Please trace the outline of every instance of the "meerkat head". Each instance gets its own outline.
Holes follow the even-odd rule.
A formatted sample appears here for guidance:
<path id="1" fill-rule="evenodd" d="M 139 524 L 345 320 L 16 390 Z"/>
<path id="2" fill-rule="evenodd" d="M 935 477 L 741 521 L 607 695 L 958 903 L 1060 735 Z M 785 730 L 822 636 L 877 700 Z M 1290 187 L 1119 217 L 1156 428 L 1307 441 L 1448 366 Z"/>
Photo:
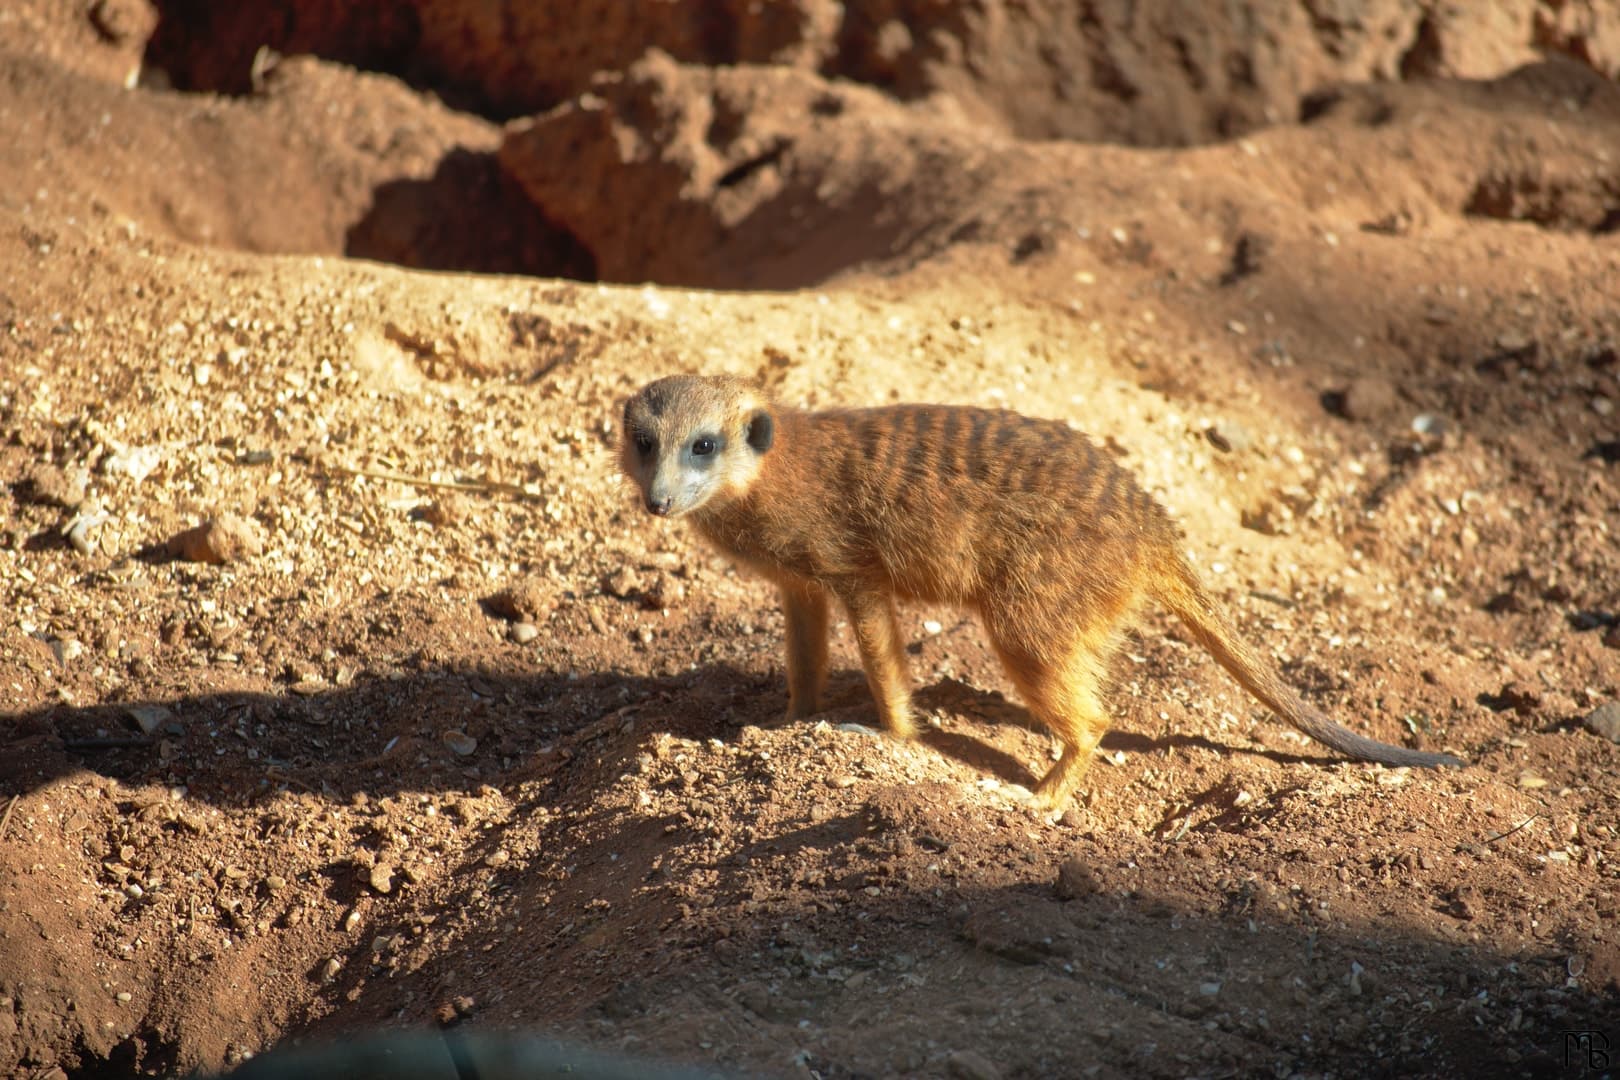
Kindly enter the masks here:
<path id="1" fill-rule="evenodd" d="M 665 377 L 647 385 L 625 403 L 621 463 L 623 473 L 637 484 L 647 509 L 655 515 L 675 517 L 742 495 L 752 483 L 774 439 L 774 424 L 768 402 L 756 388 L 739 378 L 684 376 Z"/>

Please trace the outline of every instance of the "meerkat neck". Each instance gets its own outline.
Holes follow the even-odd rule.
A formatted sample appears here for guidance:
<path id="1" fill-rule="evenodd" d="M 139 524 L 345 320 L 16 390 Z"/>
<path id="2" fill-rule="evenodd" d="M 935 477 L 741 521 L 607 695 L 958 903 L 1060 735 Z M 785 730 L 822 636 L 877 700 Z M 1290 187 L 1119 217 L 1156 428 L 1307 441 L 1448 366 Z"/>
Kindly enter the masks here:
<path id="1" fill-rule="evenodd" d="M 793 492 L 803 496 L 819 487 L 812 416 L 798 409 L 772 404 L 773 444 L 746 490 L 723 500 L 712 500 L 691 514 L 692 523 L 704 537 L 731 556 L 756 565 L 762 559 L 781 559 L 781 545 L 799 532 L 797 525 L 803 515 L 795 499 L 783 499 L 783 492 Z"/>

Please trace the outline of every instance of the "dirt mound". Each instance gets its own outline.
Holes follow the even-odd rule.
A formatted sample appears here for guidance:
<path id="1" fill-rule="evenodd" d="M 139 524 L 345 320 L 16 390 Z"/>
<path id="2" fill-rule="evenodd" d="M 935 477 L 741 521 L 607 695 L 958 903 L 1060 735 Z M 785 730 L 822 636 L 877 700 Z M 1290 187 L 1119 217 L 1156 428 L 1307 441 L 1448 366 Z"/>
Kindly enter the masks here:
<path id="1" fill-rule="evenodd" d="M 391 78 L 360 74 L 302 57 L 265 65 L 257 94 L 236 99 L 128 90 L 31 56 L 0 50 L 0 82 L 11 101 L 40 104 L 11 110 L 12 137 L 0 151 L 0 178 L 13 206 L 56 200 L 83 215 L 109 217 L 146 234 L 220 247 L 269 253 L 348 254 L 426 268 L 592 275 L 589 261 L 566 234 L 547 224 L 502 175 L 494 161 L 499 129 L 425 100 Z"/>
<path id="2" fill-rule="evenodd" d="M 769 63 L 865 82 L 910 101 L 946 93 L 979 124 L 1028 138 L 1066 138 L 1152 145 L 1199 143 L 1293 118 L 1301 97 L 1325 84 L 1434 76 L 1489 78 L 1552 52 L 1566 53 L 1610 75 L 1620 72 L 1620 37 L 1611 0 L 1437 5 L 1416 0 L 1345 4 L 1288 0 L 1213 8 L 1192 19 L 1178 0 L 1027 3 L 901 0 L 856 6 L 816 0 L 769 4 L 697 1 L 621 6 L 415 0 L 381 7 L 306 0 L 225 6 L 196 0 L 158 0 L 162 18 L 147 54 L 147 61 L 182 88 L 245 93 L 257 51 L 306 52 L 401 76 L 495 116 L 514 116 L 546 110 L 584 92 L 597 72 L 623 70 L 650 47 L 697 65 Z"/>
<path id="3" fill-rule="evenodd" d="M 37 177 L 70 176 L 94 213 L 110 213 L 161 236 L 267 252 L 342 253 L 412 266 L 730 287 L 790 287 L 812 283 L 867 260 L 904 265 L 961 239 L 1006 243 L 1033 255 L 1064 239 L 1066 223 L 1085 227 L 1079 207 L 1178 183 L 1151 157 L 1042 150 L 988 133 L 958 94 L 903 108 L 882 95 L 789 66 L 710 68 L 680 65 L 657 50 L 622 71 L 599 75 L 591 91 L 507 132 L 426 100 L 391 80 L 309 60 L 259 54 L 247 97 L 221 99 L 127 92 L 24 55 L 4 62 L 14 93 L 61 103 L 39 121 L 35 142 L 14 145 L 8 168 L 14 192 L 49 190 Z M 1362 142 L 1381 159 L 1407 160 L 1423 194 L 1380 175 L 1365 220 L 1405 228 L 1416 214 L 1464 212 L 1602 230 L 1614 200 L 1614 165 L 1601 157 L 1614 100 L 1612 85 L 1574 62 L 1534 67 L 1523 77 L 1428 91 L 1421 85 L 1313 90 L 1299 108 L 1329 142 L 1352 152 L 1316 155 L 1342 188 L 1369 188 L 1343 165 Z M 1545 146 L 1534 129 L 1555 101 L 1568 111 Z M 62 35 L 83 34 L 95 18 L 58 19 Z M 1488 139 L 1496 149 L 1485 158 L 1462 146 L 1464 139 Z M 1102 171 L 1108 180 L 1086 192 L 1072 180 Z M 298 24 L 311 35 L 344 14 Z M 170 183 L 174 161 L 188 170 L 183 188 Z M 1132 40 L 1123 28 L 1103 40 Z M 116 111 L 117 131 L 100 130 Z M 1515 129 L 1514 113 L 1535 119 Z M 1425 109 L 1447 121 L 1427 124 Z"/>
<path id="4" fill-rule="evenodd" d="M 887 5 L 852 5 L 841 32 L 837 54 L 822 70 L 882 86 L 909 98 L 948 92 L 978 121 L 1026 138 L 1096 140 L 1139 145 L 1189 145 L 1227 138 L 1295 118 L 1300 99 L 1319 87 L 1343 82 L 1396 81 L 1439 76 L 1488 79 L 1552 52 L 1566 52 L 1610 75 L 1620 69 L 1620 48 L 1609 4 L 1573 5 L 1522 0 L 1504 4 L 1440 6 L 1409 0 L 1358 3 L 1274 2 L 1206 8 L 1195 19 L 1175 0 L 1143 2 L 933 3 L 903 0 Z"/>
<path id="5" fill-rule="evenodd" d="M 610 1051 L 780 1076 L 1558 1075 L 1620 1037 L 1620 313 L 1615 252 L 1617 92 L 1570 4 L 1225 6 L 1201 24 L 1165 5 L 659 5 L 667 56 L 635 38 L 639 4 L 554 42 L 425 6 L 202 5 L 164 9 L 163 50 L 247 58 L 238 98 L 127 85 L 145 6 L 25 2 L 0 13 L 0 1073 L 102 1076 L 219 1068 L 295 1040 L 405 1027 L 401 1048 L 456 1074 L 444 1029 L 552 1033 Z M 619 406 L 659 374 L 700 369 L 755 377 L 783 400 L 812 406 L 953 400 L 1063 418 L 1095 434 L 1183 523 L 1190 555 L 1243 632 L 1302 694 L 1353 730 L 1447 750 L 1469 765 L 1440 775 L 1341 763 L 1249 701 L 1161 612 L 1125 639 L 1105 700 L 1116 718 L 1086 792 L 1057 820 L 1035 814 L 1023 790 L 1050 764 L 1051 742 L 1018 705 L 978 627 L 960 612 L 904 612 L 926 731 L 898 745 L 864 727 L 874 716 L 847 627 L 833 640 L 828 712 L 785 723 L 781 623 L 771 589 L 650 519 L 616 476 Z M 381 74 L 256 51 L 370 23 L 393 70 L 555 79 L 553 108 L 505 130 Z M 1193 150 L 1013 138 L 1072 86 L 1067 124 L 1132 125 L 1133 142 L 1237 129 L 1288 103 L 1266 129 Z M 1501 76 L 1395 80 L 1521 56 L 1502 42 L 1588 52 Z M 422 272 L 339 257 L 594 274 L 636 285 Z M 1312 40 L 1340 72 L 1393 63 L 1386 83 L 1322 85 Z M 1258 90 L 1218 81 L 1211 57 L 1242 40 Z M 509 29 L 560 17 L 554 5 L 486 5 Z M 1178 33 L 1206 82 L 1162 72 Z M 1111 113 L 1110 57 L 1141 91 Z M 214 41 L 176 41 L 187 19 L 214 19 Z M 545 67 L 595 30 L 603 49 Z M 771 63 L 701 66 L 686 49 Z"/>
<path id="6" fill-rule="evenodd" d="M 1327 126 L 1346 157 L 1355 160 L 1369 138 L 1379 143 L 1379 155 L 1406 162 L 1439 212 L 1534 223 L 1555 228 L 1607 232 L 1620 226 L 1620 163 L 1614 161 L 1608 138 L 1620 120 L 1620 89 L 1584 66 L 1568 62 L 1551 62 L 1530 66 L 1491 83 L 1423 84 L 1393 92 L 1386 88 L 1360 87 L 1320 92 L 1307 103 L 1305 118 L 1311 125 Z M 1376 218 L 1391 228 L 1409 229 L 1422 206 Z"/>
<path id="7" fill-rule="evenodd" d="M 133 87 L 139 82 L 144 52 L 159 21 L 158 10 L 146 0 L 94 0 L 81 4 L 63 4 L 53 0 L 15 0 L 0 11 L 0 40 L 4 40 L 8 51 L 25 52 L 48 62 L 54 67 L 109 84 Z"/>
<path id="8" fill-rule="evenodd" d="M 793 68 L 686 68 L 654 51 L 620 74 L 602 77 L 578 100 L 509 130 L 498 160 L 534 203 L 584 244 L 604 279 L 735 288 L 783 288 L 819 281 L 852 264 L 900 256 L 915 257 L 947 241 L 956 218 L 967 213 L 1002 143 L 955 124 L 916 113 L 864 88 L 834 84 Z"/>
<path id="9" fill-rule="evenodd" d="M 713 3 L 688 0 L 650 5 L 529 4 L 521 3 L 469 4 L 455 0 L 416 0 L 382 7 L 298 0 L 282 0 L 251 8 L 176 0 L 158 4 L 163 16 L 147 51 L 148 62 L 173 84 L 189 89 L 240 93 L 248 89 L 254 57 L 265 47 L 284 53 L 312 53 L 364 68 L 388 71 L 432 87 L 458 103 L 498 115 L 518 115 L 548 108 L 584 90 L 595 72 L 625 68 L 651 46 L 685 59 L 713 63 L 819 61 L 839 7 L 824 0 L 766 4 L 729 0 Z"/>
<path id="10" fill-rule="evenodd" d="M 684 66 L 655 51 L 620 74 L 601 76 L 579 100 L 508 128 L 498 161 L 537 208 L 579 240 L 605 280 L 735 288 L 801 288 L 862 264 L 893 272 L 955 243 L 999 243 L 1022 260 L 1080 240 L 1111 261 L 1134 246 L 1137 259 L 1188 265 L 1206 258 L 1201 230 L 1212 228 L 1229 244 L 1251 244 L 1236 277 L 1256 274 L 1273 239 L 1268 204 L 1279 198 L 1313 205 L 1353 229 L 1402 234 L 1419 225 L 1438 234 L 1475 215 L 1600 233 L 1613 228 L 1620 201 L 1620 171 L 1606 135 L 1620 120 L 1620 93 L 1612 82 L 1571 61 L 1536 64 L 1497 80 L 1338 88 L 1312 95 L 1303 127 L 1274 128 L 1246 144 L 1205 148 L 1197 176 L 1167 169 L 1154 153 L 1000 139 L 934 108 L 900 106 L 871 91 L 786 68 Z M 1109 241 L 1092 222 L 1128 219 L 1146 193 L 1189 227 L 1149 226 L 1125 244 Z"/>

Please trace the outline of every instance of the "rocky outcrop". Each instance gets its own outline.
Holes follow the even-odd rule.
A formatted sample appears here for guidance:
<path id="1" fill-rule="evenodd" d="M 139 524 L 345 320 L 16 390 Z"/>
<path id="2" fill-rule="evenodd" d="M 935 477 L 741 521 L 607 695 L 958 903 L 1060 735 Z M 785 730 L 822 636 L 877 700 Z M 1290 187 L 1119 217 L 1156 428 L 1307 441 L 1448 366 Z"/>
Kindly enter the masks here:
<path id="1" fill-rule="evenodd" d="M 203 0 L 159 0 L 162 19 L 147 54 L 181 88 L 245 91 L 260 47 L 310 53 L 393 74 L 438 91 L 453 103 L 505 118 L 547 110 L 584 91 L 598 72 L 623 71 L 650 47 L 697 64 L 770 63 L 870 84 L 906 101 L 949 93 L 973 119 L 1025 138 L 1063 138 L 1154 145 L 1197 144 L 1295 117 L 1301 98 L 1326 84 L 1442 76 L 1488 79 L 1553 52 L 1566 54 L 1608 75 L 1620 74 L 1620 3 L 1615 0 L 1518 0 L 1442 5 L 1423 0 L 1262 0 L 1245 4 L 1193 5 L 1173 0 L 888 0 L 854 5 L 824 0 L 677 0 L 656 5 L 415 0 L 381 6 L 322 0 L 269 0 L 260 4 L 219 4 Z"/>
<path id="2" fill-rule="evenodd" d="M 654 51 L 620 75 L 604 75 L 576 100 L 510 128 L 498 161 L 537 206 L 590 250 L 603 279 L 726 287 L 779 288 L 814 282 L 849 264 L 924 250 L 979 193 L 974 177 L 986 174 L 1003 141 L 948 118 L 905 107 L 868 88 L 831 82 L 791 67 L 710 68 L 680 65 L 667 55 Z"/>

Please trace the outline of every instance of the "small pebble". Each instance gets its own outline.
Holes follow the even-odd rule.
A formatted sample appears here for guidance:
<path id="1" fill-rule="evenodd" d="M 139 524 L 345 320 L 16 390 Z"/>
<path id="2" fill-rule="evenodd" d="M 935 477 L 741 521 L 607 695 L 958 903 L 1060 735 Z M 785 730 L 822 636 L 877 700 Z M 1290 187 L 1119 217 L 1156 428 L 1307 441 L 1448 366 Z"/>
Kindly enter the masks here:
<path id="1" fill-rule="evenodd" d="M 1421 414 L 1413 419 L 1411 426 L 1413 431 L 1421 435 L 1433 438 L 1443 438 L 1447 432 L 1448 426 L 1444 418 L 1433 414 Z"/>
<path id="2" fill-rule="evenodd" d="M 446 731 L 440 740 L 455 754 L 459 756 L 469 756 L 476 751 L 478 744 L 476 739 L 459 730 Z"/>
<path id="3" fill-rule="evenodd" d="M 467 519 L 471 510 L 471 505 L 465 497 L 452 491 L 447 491 L 429 504 L 420 508 L 415 514 L 423 521 L 440 528 L 457 524 Z"/>
<path id="4" fill-rule="evenodd" d="M 379 862 L 371 868 L 368 877 L 368 882 L 373 889 L 379 893 L 386 894 L 390 893 L 393 887 L 393 867 L 385 862 Z"/>
<path id="5" fill-rule="evenodd" d="M 1590 732 L 1620 744 L 1620 700 L 1605 702 L 1590 712 L 1584 719 L 1584 725 Z"/>
<path id="6" fill-rule="evenodd" d="M 1517 356 L 1532 353 L 1536 350 L 1537 344 L 1536 340 L 1528 334 L 1518 330 L 1510 330 L 1499 334 L 1495 340 L 1496 347 L 1504 353 Z"/>
<path id="7" fill-rule="evenodd" d="M 1221 421 L 1207 428 L 1204 433 L 1207 440 L 1218 450 L 1229 453 L 1240 453 L 1247 450 L 1252 444 L 1252 438 L 1247 430 L 1240 425 L 1229 421 Z"/>
<path id="8" fill-rule="evenodd" d="M 485 601 L 487 607 L 492 614 L 519 623 L 539 623 L 550 610 L 549 592 L 538 579 L 530 577 L 513 581 Z"/>
<path id="9" fill-rule="evenodd" d="M 1375 376 L 1363 376 L 1352 379 L 1339 393 L 1323 399 L 1331 410 L 1347 420 L 1362 422 L 1370 421 L 1394 411 L 1399 407 L 1398 393 L 1393 383 Z"/>
<path id="10" fill-rule="evenodd" d="M 686 598 L 685 586 L 679 579 L 668 573 L 660 571 L 644 589 L 642 601 L 644 607 L 654 610 L 661 610 L 680 606 Z"/>
<path id="11" fill-rule="evenodd" d="M 164 706 L 155 704 L 138 704 L 127 707 L 125 711 L 136 723 L 143 733 L 150 735 L 156 733 L 164 724 L 173 719 L 173 711 Z"/>
<path id="12" fill-rule="evenodd" d="M 534 641 L 540 635 L 539 627 L 533 622 L 523 621 L 512 624 L 508 634 L 514 642 L 521 645 Z"/>
<path id="13" fill-rule="evenodd" d="M 605 591 L 618 599 L 628 599 L 640 592 L 642 588 L 641 580 L 634 570 L 628 567 L 621 567 L 607 577 L 604 583 Z"/>
<path id="14" fill-rule="evenodd" d="M 80 467 L 64 469 L 48 464 L 36 464 L 24 472 L 18 487 L 19 492 L 32 502 L 73 510 L 80 506 L 85 500 L 88 481 L 88 472 Z"/>
<path id="15" fill-rule="evenodd" d="M 1055 893 L 1059 900 L 1073 900 L 1092 895 L 1100 891 L 1100 887 L 1089 865 L 1083 858 L 1071 857 L 1060 864 L 1055 884 Z"/>
<path id="16" fill-rule="evenodd" d="M 163 463 L 163 449 L 155 446 L 117 448 L 101 460 L 101 471 L 110 476 L 125 476 L 137 483 L 141 482 Z"/>
<path id="17" fill-rule="evenodd" d="M 1001 1070 L 983 1054 L 972 1050 L 952 1051 L 946 1060 L 946 1073 L 955 1080 L 998 1080 L 1002 1075 Z"/>
<path id="18" fill-rule="evenodd" d="M 200 525 L 176 535 L 169 542 L 170 550 L 186 561 L 221 565 L 259 556 L 263 551 L 264 542 L 263 529 L 257 522 L 227 511 Z"/>
<path id="19" fill-rule="evenodd" d="M 65 665 L 83 655 L 85 647 L 76 639 L 53 639 L 50 643 L 50 647 L 59 664 Z"/>
<path id="20" fill-rule="evenodd" d="M 113 520 L 112 516 L 100 510 L 98 506 L 93 505 L 89 508 L 80 510 L 65 527 L 63 533 L 71 547 L 81 556 L 89 556 L 99 548 L 101 527 Z"/>

